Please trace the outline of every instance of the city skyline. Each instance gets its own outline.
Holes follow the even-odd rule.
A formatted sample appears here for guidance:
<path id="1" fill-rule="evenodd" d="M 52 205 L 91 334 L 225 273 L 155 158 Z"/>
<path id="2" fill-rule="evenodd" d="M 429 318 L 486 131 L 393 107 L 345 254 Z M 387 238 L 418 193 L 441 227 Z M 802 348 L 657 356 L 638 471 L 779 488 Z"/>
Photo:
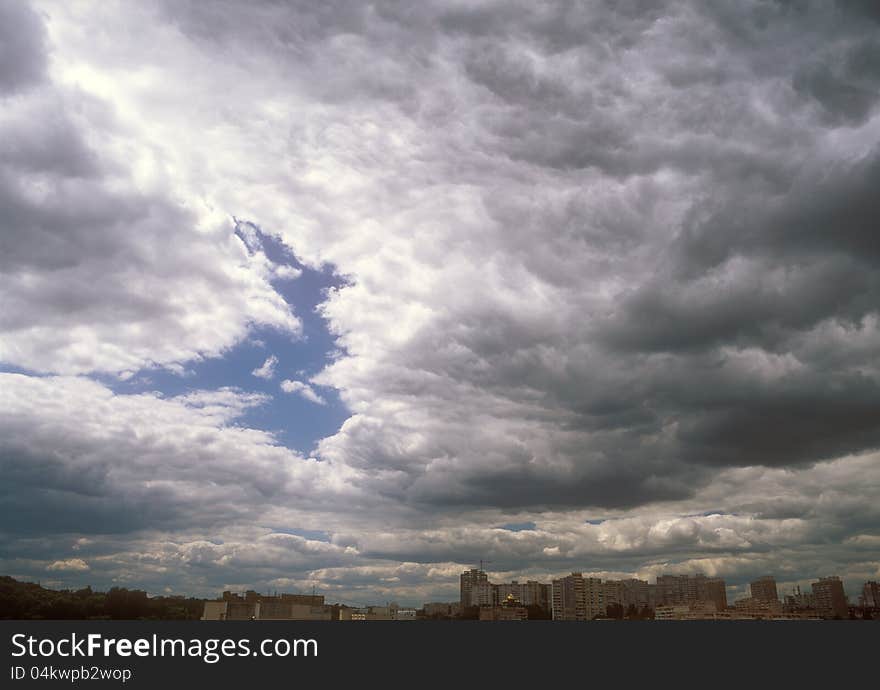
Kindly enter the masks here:
<path id="1" fill-rule="evenodd" d="M 797 585 L 790 594 L 780 594 L 774 575 L 764 575 L 750 583 L 748 596 L 729 600 L 725 580 L 700 574 L 658 575 L 654 582 L 630 578 L 602 580 L 576 572 L 545 582 L 529 581 L 491 582 L 485 572 L 476 568 L 461 572 L 458 601 L 409 604 L 393 601 L 367 603 L 333 600 L 314 590 L 310 594 L 293 592 L 223 591 L 222 595 L 204 599 L 178 595 L 151 597 L 147 592 L 115 587 L 105 593 L 91 588 L 55 590 L 0 575 L 0 619 L 136 619 L 225 621 L 230 620 L 373 621 L 457 620 L 506 621 L 684 620 L 734 621 L 739 620 L 880 620 L 880 581 L 863 582 L 856 596 L 849 596 L 840 577 L 832 576 L 818 577 L 805 592 Z"/>
<path id="2" fill-rule="evenodd" d="M 775 573 L 780 596 L 826 575 L 838 575 L 849 593 L 880 577 L 880 196 L 880 15 L 874 2 L 527 1 L 323 2 L 0 0 L 0 574 L 63 588 L 119 586 L 206 596 L 226 590 L 321 592 L 340 601 L 413 603 L 455 599 L 462 570 L 480 566 L 496 580 L 549 581 L 574 572 L 605 580 L 701 572 L 727 582 L 729 600 L 746 596 L 757 577 Z"/>

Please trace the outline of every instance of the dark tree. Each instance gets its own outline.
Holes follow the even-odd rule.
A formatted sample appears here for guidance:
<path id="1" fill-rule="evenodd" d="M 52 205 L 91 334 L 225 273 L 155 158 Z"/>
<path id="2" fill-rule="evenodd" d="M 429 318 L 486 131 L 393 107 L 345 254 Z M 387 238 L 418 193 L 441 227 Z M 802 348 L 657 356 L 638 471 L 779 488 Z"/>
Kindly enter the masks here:
<path id="1" fill-rule="evenodd" d="M 0 619 L 55 619 L 59 620 L 114 619 L 196 620 L 200 617 L 204 606 L 203 599 L 177 597 L 148 597 L 147 592 L 115 587 L 106 593 L 96 592 L 89 587 L 76 590 L 52 590 L 33 583 L 25 583 L 6 576 L 0 578 Z"/>
<path id="2" fill-rule="evenodd" d="M 622 605 L 618 603 L 607 604 L 606 611 L 606 617 L 614 619 L 623 619 L 624 615 L 624 609 Z"/>

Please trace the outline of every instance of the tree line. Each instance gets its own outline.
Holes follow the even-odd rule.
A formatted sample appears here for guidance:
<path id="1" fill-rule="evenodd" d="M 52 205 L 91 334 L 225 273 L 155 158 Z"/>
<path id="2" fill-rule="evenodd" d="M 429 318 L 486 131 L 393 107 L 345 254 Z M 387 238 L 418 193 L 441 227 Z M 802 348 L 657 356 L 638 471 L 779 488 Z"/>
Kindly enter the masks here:
<path id="1" fill-rule="evenodd" d="M 21 582 L 9 576 L 0 576 L 0 619 L 89 620 L 198 620 L 202 614 L 205 600 L 178 596 L 159 596 L 149 597 L 145 591 L 114 587 L 105 592 L 95 591 L 88 587 L 76 590 L 52 590 L 35 583 Z"/>

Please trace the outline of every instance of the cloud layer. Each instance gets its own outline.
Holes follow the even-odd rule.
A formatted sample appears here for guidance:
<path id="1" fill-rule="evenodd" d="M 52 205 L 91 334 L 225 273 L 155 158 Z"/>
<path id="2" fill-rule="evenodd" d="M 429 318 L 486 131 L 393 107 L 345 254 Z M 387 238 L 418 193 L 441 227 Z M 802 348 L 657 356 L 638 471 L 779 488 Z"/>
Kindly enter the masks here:
<path id="1" fill-rule="evenodd" d="M 226 584 L 317 586 L 353 598 L 453 596 L 455 569 L 487 557 L 504 574 L 546 576 L 569 569 L 649 575 L 664 569 L 702 569 L 737 582 L 774 570 L 791 583 L 834 571 L 854 581 L 878 575 L 878 468 L 880 249 L 875 230 L 880 179 L 880 19 L 867 3 L 722 3 L 424 3 L 405 9 L 393 3 L 159 3 L 134 7 L 105 3 L 83 14 L 75 7 L 2 5 L 0 62 L 1 360 L 25 374 L 4 376 L 1 459 L 15 486 L 2 505 L 21 518 L 6 533 L 7 570 L 25 573 L 76 560 L 115 580 L 149 572 L 152 583 L 207 590 Z M 309 266 L 332 265 L 345 280 L 318 307 L 339 347 L 330 364 L 307 382 L 286 378 L 280 388 L 323 404 L 311 384 L 336 389 L 352 416 L 309 457 L 240 422 L 244 410 L 272 401 L 237 389 L 128 396 L 93 379 L 220 356 L 262 326 L 300 337 L 301 323 L 274 283 L 297 276 L 267 258 L 252 228 L 277 236 Z M 274 376 L 271 354 L 254 376 Z M 534 530 L 503 529 L 511 522 L 534 523 Z"/>

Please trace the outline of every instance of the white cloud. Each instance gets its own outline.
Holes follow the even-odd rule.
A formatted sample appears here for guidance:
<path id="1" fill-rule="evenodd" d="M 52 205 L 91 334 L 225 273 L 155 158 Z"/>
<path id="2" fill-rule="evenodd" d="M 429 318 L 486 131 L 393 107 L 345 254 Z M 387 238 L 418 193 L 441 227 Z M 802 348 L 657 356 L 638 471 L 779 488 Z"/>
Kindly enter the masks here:
<path id="1" fill-rule="evenodd" d="M 275 375 L 275 370 L 278 363 L 277 357 L 273 355 L 270 355 L 261 366 L 255 369 L 251 372 L 253 376 L 267 380 L 271 380 Z"/>
<path id="2" fill-rule="evenodd" d="M 46 570 L 51 571 L 75 571 L 80 572 L 90 570 L 89 565 L 84 560 L 76 558 L 71 559 L 55 561 L 46 567 Z"/>
<path id="3" fill-rule="evenodd" d="M 296 337 L 302 326 L 271 281 L 291 274 L 268 260 L 261 248 L 248 248 L 236 234 L 232 215 L 206 203 L 195 190 L 183 195 L 174 192 L 175 182 L 161 151 L 136 135 L 132 114 L 94 90 L 94 85 L 107 83 L 97 70 L 86 70 L 63 84 L 56 70 L 32 75 L 26 89 L 0 95 L 0 203 L 4 209 L 0 258 L 4 305 L 0 318 L 0 361 L 39 372 L 78 373 L 96 372 L 126 373 L 153 366 L 177 368 L 189 360 L 217 356 L 246 337 L 253 326 L 271 326 Z M 38 54 L 43 50 L 39 40 L 32 40 L 28 49 Z"/>
<path id="4" fill-rule="evenodd" d="M 288 393 L 294 393 L 309 401 L 319 405 L 326 405 L 326 400 L 319 395 L 309 384 L 296 380 L 288 380 L 281 381 L 280 386 L 282 390 Z"/>

